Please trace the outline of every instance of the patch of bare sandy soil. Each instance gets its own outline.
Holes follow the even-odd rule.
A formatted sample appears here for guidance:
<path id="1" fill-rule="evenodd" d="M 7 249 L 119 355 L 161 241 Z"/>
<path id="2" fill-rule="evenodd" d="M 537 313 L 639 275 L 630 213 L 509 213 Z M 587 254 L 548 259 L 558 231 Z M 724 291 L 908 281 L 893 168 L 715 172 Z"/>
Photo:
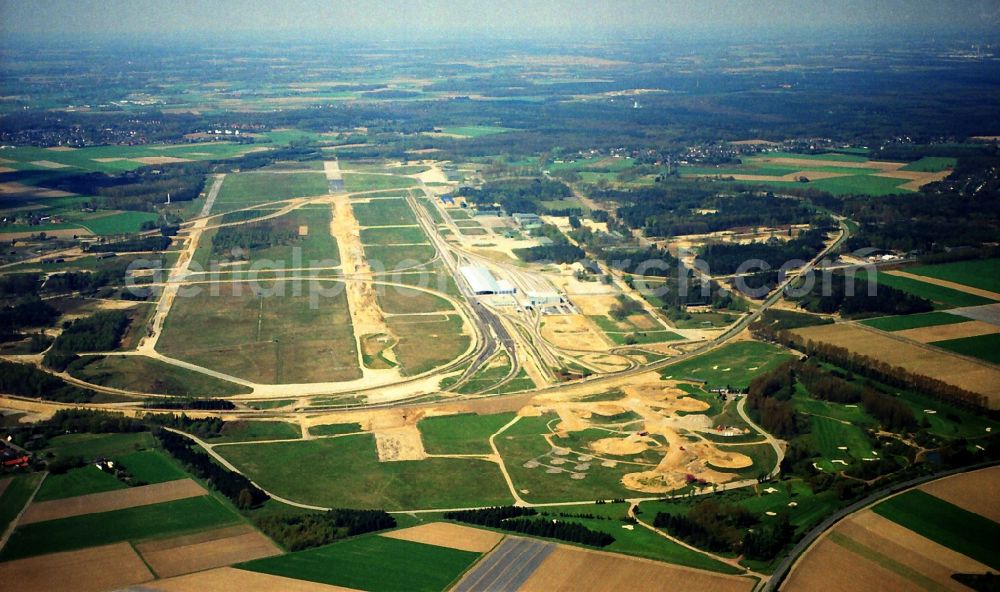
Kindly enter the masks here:
<path id="1" fill-rule="evenodd" d="M 260 573 L 227 567 L 225 567 L 152 582 L 144 585 L 142 589 L 156 592 L 354 592 L 352 589 Z"/>
<path id="2" fill-rule="evenodd" d="M 153 580 L 153 575 L 128 543 L 122 543 L 60 553 L 49 554 L 0 563 L 0 592 L 97 592 L 122 588 Z"/>
<path id="3" fill-rule="evenodd" d="M 519 592 L 601 592 L 621 590 L 626 591 L 643 591 L 677 589 L 687 592 L 748 592 L 753 588 L 755 581 L 748 578 L 721 574 L 638 558 L 559 545 L 518 589 Z"/>
<path id="4" fill-rule="evenodd" d="M 489 551 L 503 539 L 504 534 L 450 523 L 437 522 L 389 532 L 380 535 L 387 537 L 473 552 L 482 553 Z"/>
<path id="5" fill-rule="evenodd" d="M 607 349 L 612 344 L 603 333 L 597 329 L 589 319 L 582 315 L 551 315 L 546 317 L 541 332 L 542 337 L 557 347 L 575 350 L 588 350 Z"/>
<path id="6" fill-rule="evenodd" d="M 827 592 L 863 592 L 906 591 L 915 589 L 913 583 L 867 559 L 837 544 L 825 537 L 795 565 L 780 589 L 789 592 L 820 590 Z"/>
<path id="7" fill-rule="evenodd" d="M 207 491 L 190 478 L 131 488 L 85 495 L 63 499 L 33 503 L 26 510 L 20 522 L 26 524 L 94 513 L 104 512 L 206 495 Z"/>
<path id="8" fill-rule="evenodd" d="M 1000 369 L 993 365 L 950 354 L 937 348 L 927 346 L 866 327 L 862 325 L 839 323 L 793 330 L 792 334 L 804 340 L 826 343 L 872 358 L 917 374 L 932 377 L 971 392 L 985 396 L 991 409 L 1000 407 Z"/>
<path id="9" fill-rule="evenodd" d="M 150 165 L 170 164 L 175 163 L 191 162 L 190 159 L 166 156 L 162 156 L 158 157 L 142 157 L 131 159 L 140 163 Z"/>
<path id="10" fill-rule="evenodd" d="M 979 514 L 995 522 L 1000 522 L 1000 506 L 997 502 L 1000 498 L 1000 467 L 992 467 L 976 471 L 952 476 L 923 485 L 919 489 L 969 511 Z"/>
<path id="11" fill-rule="evenodd" d="M 170 577 L 280 554 L 282 551 L 264 535 L 247 525 L 239 525 L 195 534 L 152 541 L 137 544 L 136 548 L 148 565 L 161 577 Z"/>
<path id="12" fill-rule="evenodd" d="M 896 335 L 922 343 L 928 343 L 946 340 L 1000 333 L 1000 326 L 995 325 L 981 321 L 969 321 L 958 323 L 911 329 L 892 332 Z"/>
<path id="13" fill-rule="evenodd" d="M 379 461 L 384 462 L 412 460 L 422 460 L 428 457 L 423 447 L 420 433 L 415 424 L 401 427 L 375 430 L 376 445 Z"/>

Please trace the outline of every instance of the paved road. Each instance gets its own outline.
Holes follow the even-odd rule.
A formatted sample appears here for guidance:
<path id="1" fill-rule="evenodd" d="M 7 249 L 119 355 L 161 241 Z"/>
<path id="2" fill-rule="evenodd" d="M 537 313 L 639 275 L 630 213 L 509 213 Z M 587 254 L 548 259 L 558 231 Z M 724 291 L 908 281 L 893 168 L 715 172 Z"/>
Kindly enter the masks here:
<path id="1" fill-rule="evenodd" d="M 504 592 L 518 590 L 557 546 L 552 543 L 508 535 L 503 542 L 469 572 L 462 579 L 450 592 Z"/>

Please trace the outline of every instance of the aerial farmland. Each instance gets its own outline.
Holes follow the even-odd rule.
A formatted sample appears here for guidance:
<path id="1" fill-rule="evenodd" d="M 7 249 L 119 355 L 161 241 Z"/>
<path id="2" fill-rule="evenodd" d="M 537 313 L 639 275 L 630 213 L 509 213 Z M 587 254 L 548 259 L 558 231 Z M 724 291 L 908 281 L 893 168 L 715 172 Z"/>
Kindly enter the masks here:
<path id="1" fill-rule="evenodd" d="M 223 15 L 211 3 L 173 11 L 143 0 L 118 7 L 117 21 L 94 27 L 95 6 L 61 3 L 56 11 L 0 2 L 0 591 L 518 591 L 914 589 L 993 590 L 998 569 L 1000 409 L 1000 138 L 995 34 L 989 20 L 959 1 L 899 8 L 905 19 L 853 0 L 785 10 L 772 1 L 741 5 L 513 3 L 500 15 L 490 3 L 376 2 L 360 7 L 309 2 L 281 9 L 238 1 Z"/>

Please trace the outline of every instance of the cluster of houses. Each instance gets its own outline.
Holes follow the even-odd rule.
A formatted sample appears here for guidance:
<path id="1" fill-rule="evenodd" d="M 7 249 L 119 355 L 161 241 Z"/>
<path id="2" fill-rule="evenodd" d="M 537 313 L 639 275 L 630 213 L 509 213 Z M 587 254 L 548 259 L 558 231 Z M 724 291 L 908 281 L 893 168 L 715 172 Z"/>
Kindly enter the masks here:
<path id="1" fill-rule="evenodd" d="M 5 468 L 10 468 L 25 467 L 29 465 L 31 461 L 31 455 L 26 451 L 14 445 L 10 442 L 10 438 L 8 435 L 8 442 L 0 441 L 0 463 Z"/>

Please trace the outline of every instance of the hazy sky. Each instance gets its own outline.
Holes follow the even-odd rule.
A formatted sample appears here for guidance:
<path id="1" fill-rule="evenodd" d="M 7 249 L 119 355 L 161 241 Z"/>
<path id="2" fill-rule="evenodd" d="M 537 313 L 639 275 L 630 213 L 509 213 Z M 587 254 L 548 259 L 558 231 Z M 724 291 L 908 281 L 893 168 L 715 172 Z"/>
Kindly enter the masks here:
<path id="1" fill-rule="evenodd" d="M 0 0 L 0 35 L 8 38 L 16 33 L 108 36 L 137 34 L 170 36 L 219 32 L 254 31 L 264 34 L 286 34 L 299 31 L 320 35 L 385 36 L 389 34 L 436 37 L 480 35 L 503 37 L 534 35 L 586 35 L 628 31 L 740 29 L 786 28 L 932 30 L 982 32 L 1000 30 L 1000 3 L 995 0 L 625 0 L 274 0 Z"/>

